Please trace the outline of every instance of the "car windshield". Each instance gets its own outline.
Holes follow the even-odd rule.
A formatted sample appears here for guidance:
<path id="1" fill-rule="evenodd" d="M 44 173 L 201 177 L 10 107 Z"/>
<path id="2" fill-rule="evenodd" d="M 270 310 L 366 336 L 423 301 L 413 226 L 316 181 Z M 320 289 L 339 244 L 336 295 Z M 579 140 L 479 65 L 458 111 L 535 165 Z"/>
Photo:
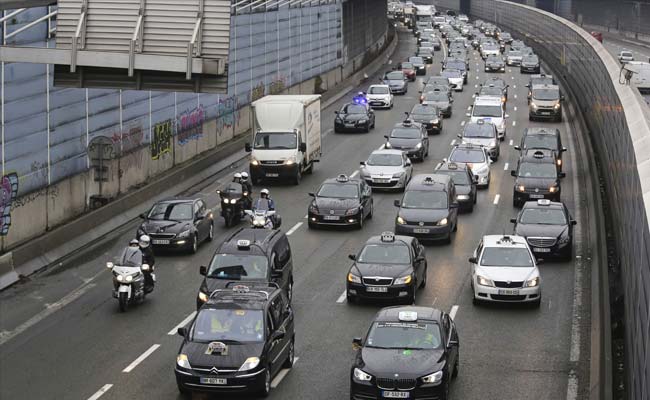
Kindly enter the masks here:
<path id="1" fill-rule="evenodd" d="M 446 209 L 448 208 L 446 192 L 429 190 L 409 190 L 404 195 L 401 206 L 402 208 L 421 209 Z"/>
<path id="2" fill-rule="evenodd" d="M 421 105 L 420 106 L 419 104 L 414 106 L 411 112 L 412 116 L 433 117 L 437 116 L 437 112 L 436 108 L 431 106 Z"/>
<path id="3" fill-rule="evenodd" d="M 466 149 L 456 148 L 452 153 L 450 157 L 450 161 L 454 162 L 471 163 L 485 163 L 485 155 L 483 151 L 479 149 Z"/>
<path id="4" fill-rule="evenodd" d="M 557 172 L 556 167 L 554 163 L 538 163 L 524 162 L 520 164 L 519 169 L 518 176 L 521 177 L 544 178 L 557 178 Z"/>
<path id="5" fill-rule="evenodd" d="M 475 105 L 473 109 L 472 115 L 475 117 L 490 117 L 501 118 L 503 114 L 503 108 L 499 105 Z"/>
<path id="6" fill-rule="evenodd" d="M 344 106 L 342 110 L 341 109 L 342 113 L 351 114 L 366 114 L 366 110 L 365 106 L 361 105 L 351 104 L 347 104 L 349 105 Z"/>
<path id="7" fill-rule="evenodd" d="M 192 341 L 210 343 L 208 342 L 222 341 L 228 346 L 228 341 L 237 343 L 246 342 L 263 342 L 264 336 L 264 319 L 262 310 L 238 309 L 222 309 L 204 308 L 199 311 L 191 330 Z M 213 351 L 212 355 L 219 354 Z"/>
<path id="8" fill-rule="evenodd" d="M 438 324 L 429 322 L 375 322 L 369 332 L 365 344 L 368 347 L 391 349 L 414 349 L 431 350 L 440 348 L 442 343 L 440 329 Z"/>
<path id="9" fill-rule="evenodd" d="M 483 45 L 483 49 L 486 50 L 491 51 L 498 50 L 499 46 L 493 43 L 486 43 Z"/>
<path id="10" fill-rule="evenodd" d="M 508 56 L 511 57 L 521 57 L 522 55 L 523 54 L 519 51 L 516 51 L 512 50 L 508 52 Z"/>
<path id="11" fill-rule="evenodd" d="M 434 173 L 438 174 L 450 176 L 454 184 L 459 185 L 469 185 L 470 183 L 469 178 L 466 172 L 464 171 L 438 170 Z"/>
<path id="12" fill-rule="evenodd" d="M 404 78 L 404 74 L 401 72 L 391 72 L 387 74 L 386 75 L 386 79 L 391 80 L 403 80 Z"/>
<path id="13" fill-rule="evenodd" d="M 534 89 L 532 93 L 532 97 L 535 99 L 540 100 L 558 100 L 560 96 L 559 94 L 559 90 L 557 89 Z"/>
<path id="14" fill-rule="evenodd" d="M 255 135 L 254 149 L 295 149 L 297 146 L 297 134 L 292 132 L 280 133 L 274 133 L 260 132 Z"/>
<path id="15" fill-rule="evenodd" d="M 402 166 L 402 156 L 398 154 L 379 153 L 375 153 L 370 155 L 369 159 L 367 160 L 366 165 L 371 166 Z"/>
<path id="16" fill-rule="evenodd" d="M 485 95 L 490 96 L 502 96 L 503 92 L 504 91 L 500 88 L 496 87 L 482 87 L 479 94 L 481 96 Z"/>
<path id="17" fill-rule="evenodd" d="M 412 63 L 408 62 L 403 62 L 401 65 L 402 69 L 412 69 L 414 68 Z"/>
<path id="18" fill-rule="evenodd" d="M 152 207 L 147 217 L 149 220 L 164 220 L 175 221 L 190 220 L 193 218 L 192 205 L 191 203 L 158 203 Z"/>
<path id="19" fill-rule="evenodd" d="M 142 253 L 139 247 L 133 247 L 129 246 L 124 249 L 122 253 L 118 259 L 117 265 L 121 266 L 132 267 L 140 267 L 142 264 Z"/>
<path id="20" fill-rule="evenodd" d="M 480 265 L 483 267 L 531 267 L 533 266 L 533 262 L 529 252 L 526 248 L 514 248 L 492 247 L 486 247 L 481 256 Z"/>
<path id="21" fill-rule="evenodd" d="M 390 92 L 388 87 L 380 86 L 375 86 L 370 88 L 368 93 L 371 94 L 389 94 Z"/>
<path id="22" fill-rule="evenodd" d="M 555 208 L 530 208 L 523 211 L 518 223 L 527 224 L 556 225 L 566 225 L 566 219 L 563 210 Z"/>
<path id="23" fill-rule="evenodd" d="M 461 70 L 461 71 L 466 69 L 466 65 L 464 62 L 460 61 L 448 61 L 447 63 L 446 61 L 444 68 L 450 69 L 456 69 Z"/>
<path id="24" fill-rule="evenodd" d="M 441 73 L 442 76 L 449 78 L 460 78 L 462 75 L 460 71 L 456 70 L 443 70 Z"/>
<path id="25" fill-rule="evenodd" d="M 423 64 L 424 62 L 422 58 L 420 57 L 410 57 L 409 60 L 410 63 L 417 64 Z"/>
<path id="26" fill-rule="evenodd" d="M 320 188 L 317 194 L 318 197 L 336 198 L 343 199 L 353 199 L 358 198 L 358 188 L 356 184 L 348 184 L 328 183 L 324 183 Z"/>
<path id="27" fill-rule="evenodd" d="M 499 56 L 495 55 L 492 55 L 488 56 L 486 61 L 491 62 L 501 62 L 502 60 Z"/>
<path id="28" fill-rule="evenodd" d="M 549 77 L 540 77 L 536 78 L 532 78 L 531 81 L 530 85 L 532 86 L 535 85 L 552 85 L 553 83 L 553 79 Z"/>
<path id="29" fill-rule="evenodd" d="M 424 94 L 424 97 L 426 101 L 438 101 L 445 102 L 449 100 L 448 95 L 444 92 L 439 91 L 435 91 L 433 92 L 428 92 Z"/>
<path id="30" fill-rule="evenodd" d="M 482 124 L 470 123 L 465 126 L 463 133 L 463 137 L 470 138 L 495 138 L 494 125 L 485 123 Z"/>
<path id="31" fill-rule="evenodd" d="M 538 57 L 536 56 L 525 56 L 522 61 L 525 63 L 538 63 L 539 61 Z"/>
<path id="32" fill-rule="evenodd" d="M 357 258 L 358 263 L 379 264 L 410 264 L 410 251 L 408 246 L 396 244 L 395 245 L 373 244 L 365 246 Z"/>
<path id="33" fill-rule="evenodd" d="M 216 254 L 213 258 L 208 269 L 207 276 L 211 278 L 230 280 L 263 280 L 267 279 L 268 271 L 268 262 L 266 257 L 257 255 L 239 254 Z"/>
<path id="34" fill-rule="evenodd" d="M 530 136 L 526 136 L 524 142 L 524 149 L 532 148 L 553 149 L 557 149 L 557 138 L 552 136 L 544 135 L 532 135 Z"/>
<path id="35" fill-rule="evenodd" d="M 425 46 L 418 48 L 417 54 L 431 55 L 431 47 L 423 47 Z"/>
<path id="36" fill-rule="evenodd" d="M 413 129 L 405 128 L 396 128 L 391 132 L 390 137 L 393 138 L 420 139 L 420 130 L 417 128 Z"/>

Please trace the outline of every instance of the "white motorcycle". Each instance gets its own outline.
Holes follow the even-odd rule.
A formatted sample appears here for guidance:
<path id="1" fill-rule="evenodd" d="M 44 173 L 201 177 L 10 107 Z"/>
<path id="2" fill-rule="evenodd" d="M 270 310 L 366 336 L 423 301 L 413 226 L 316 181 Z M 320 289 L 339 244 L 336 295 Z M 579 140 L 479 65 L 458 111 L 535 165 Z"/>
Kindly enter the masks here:
<path id="1" fill-rule="evenodd" d="M 155 274 L 151 273 L 152 283 L 151 290 L 145 291 L 145 277 L 144 273 L 151 270 L 151 266 L 142 262 L 142 254 L 139 248 L 135 247 L 126 247 L 119 259 L 117 263 L 107 262 L 106 267 L 112 270 L 113 280 L 113 289 L 112 294 L 114 298 L 118 299 L 120 312 L 125 312 L 129 306 L 143 301 L 147 293 L 153 290 L 153 286 L 155 281 Z"/>
<path id="2" fill-rule="evenodd" d="M 276 211 L 261 209 L 254 210 L 244 210 L 245 214 L 249 216 L 251 225 L 252 228 L 267 229 L 275 229 L 279 228 L 281 224 L 279 216 L 278 215 L 276 219 L 272 217 L 276 214 Z"/>

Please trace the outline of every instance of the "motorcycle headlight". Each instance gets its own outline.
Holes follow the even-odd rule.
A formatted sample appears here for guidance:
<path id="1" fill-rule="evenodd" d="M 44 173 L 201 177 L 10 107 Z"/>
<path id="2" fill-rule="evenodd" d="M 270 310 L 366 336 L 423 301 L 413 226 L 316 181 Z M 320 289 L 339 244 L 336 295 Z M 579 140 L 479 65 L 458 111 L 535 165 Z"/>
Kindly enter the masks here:
<path id="1" fill-rule="evenodd" d="M 349 273 L 347 278 L 348 282 L 355 283 L 361 283 L 361 278 L 358 276 L 351 273 Z"/>
<path id="2" fill-rule="evenodd" d="M 246 371 L 251 370 L 255 368 L 259 365 L 260 361 L 261 360 L 257 357 L 250 357 L 246 359 L 246 360 L 242 365 L 239 370 L 240 371 Z"/>
<path id="3" fill-rule="evenodd" d="M 372 377 L 371 375 L 366 373 L 360 369 L 356 368 L 355 368 L 353 373 L 355 378 L 356 379 L 360 381 L 369 381 L 373 378 Z"/>
<path id="4" fill-rule="evenodd" d="M 201 291 L 199 291 L 198 296 L 199 300 L 205 303 L 206 302 L 208 301 L 209 297 L 209 295 Z"/>
<path id="5" fill-rule="evenodd" d="M 396 220 L 397 224 L 403 225 L 407 223 L 406 222 L 401 216 L 398 216 Z"/>
<path id="6" fill-rule="evenodd" d="M 258 166 L 259 165 L 259 161 L 253 158 L 250 159 L 250 164 L 254 166 Z"/>
<path id="7" fill-rule="evenodd" d="M 415 146 L 416 149 L 420 149 L 422 147 L 422 143 L 421 142 L 419 143 Z"/>
<path id="8" fill-rule="evenodd" d="M 191 366 L 188 360 L 188 359 L 187 355 L 183 354 L 179 354 L 177 357 L 177 365 L 182 368 L 187 369 L 191 369 Z"/>
<path id="9" fill-rule="evenodd" d="M 443 226 L 447 225 L 448 221 L 448 219 L 446 218 L 444 218 L 439 221 L 438 221 L 437 225 L 439 226 Z"/>
<path id="10" fill-rule="evenodd" d="M 479 275 L 478 277 L 477 275 L 477 281 L 479 285 L 483 286 L 494 287 L 492 280 L 491 280 Z"/>
<path id="11" fill-rule="evenodd" d="M 230 202 L 230 204 L 235 204 L 237 203 L 237 199 L 231 199 Z"/>
<path id="12" fill-rule="evenodd" d="M 127 277 L 126 275 L 125 281 L 128 282 L 132 282 L 133 280 L 133 275 L 128 275 Z"/>
<path id="13" fill-rule="evenodd" d="M 521 192 L 525 192 L 525 186 L 523 185 L 519 185 L 516 187 L 517 191 Z"/>
<path id="14" fill-rule="evenodd" d="M 457 200 L 469 200 L 470 196 L 469 195 L 465 195 L 461 194 L 456 196 Z"/>
<path id="15" fill-rule="evenodd" d="M 178 238 L 182 238 L 189 237 L 191 232 L 189 229 L 184 231 L 183 231 L 177 235 Z"/>
<path id="16" fill-rule="evenodd" d="M 440 383 L 442 379 L 443 375 L 443 371 L 439 371 L 432 374 L 425 376 L 421 378 L 423 382 L 424 383 L 431 384 Z"/>
<path id="17" fill-rule="evenodd" d="M 525 286 L 526 287 L 535 287 L 539 285 L 539 277 L 536 277 L 532 279 L 526 281 Z"/>
<path id="18" fill-rule="evenodd" d="M 411 275 L 407 275 L 407 276 L 400 277 L 396 279 L 395 278 L 394 284 L 397 285 L 407 285 L 411 283 L 412 281 L 412 277 Z"/>
<path id="19" fill-rule="evenodd" d="M 118 282 L 122 282 L 124 280 L 124 276 L 120 275 L 118 275 L 117 274 L 116 279 Z"/>
<path id="20" fill-rule="evenodd" d="M 345 215 L 353 215 L 358 213 L 359 212 L 359 208 L 357 208 L 347 209 Z"/>

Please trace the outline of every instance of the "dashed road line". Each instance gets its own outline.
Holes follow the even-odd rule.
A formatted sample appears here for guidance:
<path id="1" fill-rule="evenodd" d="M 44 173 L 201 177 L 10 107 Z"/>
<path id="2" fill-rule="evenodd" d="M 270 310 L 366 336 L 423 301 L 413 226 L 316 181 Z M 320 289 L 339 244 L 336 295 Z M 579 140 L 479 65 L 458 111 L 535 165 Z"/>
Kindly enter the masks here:
<path id="1" fill-rule="evenodd" d="M 114 384 L 106 384 L 94 394 L 90 397 L 89 396 L 88 400 L 96 400 L 98 399 L 110 389 L 113 385 Z"/>
<path id="2" fill-rule="evenodd" d="M 388 65 L 392 64 L 392 59 L 389 59 L 388 61 Z"/>
<path id="3" fill-rule="evenodd" d="M 470 111 L 471 110 L 471 106 L 468 106 L 467 109 L 467 111 Z"/>
<path id="4" fill-rule="evenodd" d="M 346 296 L 347 292 L 345 289 L 342 294 L 339 297 L 336 302 L 337 303 L 344 303 L 342 302 L 346 301 Z"/>
<path id="5" fill-rule="evenodd" d="M 515 85 L 513 85 L 513 89 L 516 89 L 517 86 Z"/>
<path id="6" fill-rule="evenodd" d="M 288 373 L 291 370 L 288 368 L 283 368 L 278 374 L 271 383 L 271 388 L 275 389 L 281 382 Z M 300 357 L 294 357 L 293 366 L 298 362 L 299 358 Z"/>
<path id="7" fill-rule="evenodd" d="M 477 88 L 478 88 L 478 84 L 475 84 L 474 87 Z"/>
<path id="8" fill-rule="evenodd" d="M 472 98 L 475 98 L 476 96 L 476 94 L 472 94 Z"/>
<path id="9" fill-rule="evenodd" d="M 513 146 L 514 141 L 512 140 L 514 139 L 510 139 L 509 144 L 511 146 Z"/>
<path id="10" fill-rule="evenodd" d="M 500 194 L 496 194 L 493 202 L 494 205 L 498 205 L 500 198 Z"/>
<path id="11" fill-rule="evenodd" d="M 450 311 L 449 315 L 453 321 L 454 320 L 455 320 L 456 315 L 458 311 L 459 307 L 458 305 L 453 305 Z"/>
<path id="12" fill-rule="evenodd" d="M 466 121 L 463 120 L 463 122 L 462 120 L 460 125 L 463 126 L 465 125 Z"/>
<path id="13" fill-rule="evenodd" d="M 456 139 L 453 139 L 450 145 L 451 146 L 455 146 L 456 142 Z"/>
<path id="14" fill-rule="evenodd" d="M 353 178 L 359 174 L 359 170 L 355 170 L 350 176 L 350 178 Z"/>
<path id="15" fill-rule="evenodd" d="M 286 234 L 286 235 L 290 235 L 292 234 L 303 225 L 303 222 L 297 222 Z"/>
<path id="16" fill-rule="evenodd" d="M 380 145 L 377 149 L 377 150 L 381 150 L 384 149 L 385 144 Z"/>
<path id="17" fill-rule="evenodd" d="M 135 369 L 137 366 L 160 347 L 160 344 L 154 344 L 122 371 L 124 373 L 128 373 Z"/>
<path id="18" fill-rule="evenodd" d="M 516 126 L 516 121 L 513 121 L 512 125 L 513 127 Z"/>
<path id="19" fill-rule="evenodd" d="M 178 328 L 180 328 L 186 326 L 189 322 L 189 321 L 193 319 L 196 314 L 196 311 L 194 311 L 191 313 L 177 325 L 171 330 L 168 333 L 168 335 L 176 335 L 177 333 Z"/>
<path id="20" fill-rule="evenodd" d="M 516 95 L 515 93 L 514 98 L 517 99 L 517 94 Z"/>
<path id="21" fill-rule="evenodd" d="M 509 163 L 506 162 L 504 165 L 504 170 L 508 170 L 509 166 Z"/>
<path id="22" fill-rule="evenodd" d="M 517 111 L 517 106 L 514 106 L 513 110 L 516 111 Z"/>

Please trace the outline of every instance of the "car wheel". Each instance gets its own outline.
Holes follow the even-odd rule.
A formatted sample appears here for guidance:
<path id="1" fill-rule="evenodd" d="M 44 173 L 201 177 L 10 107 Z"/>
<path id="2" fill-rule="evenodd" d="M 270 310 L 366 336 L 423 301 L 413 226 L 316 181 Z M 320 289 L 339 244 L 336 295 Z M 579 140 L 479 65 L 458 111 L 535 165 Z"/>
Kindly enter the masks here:
<path id="1" fill-rule="evenodd" d="M 448 236 L 443 242 L 446 244 L 451 244 L 452 240 L 452 236 L 451 231 Z"/>
<path id="2" fill-rule="evenodd" d="M 425 288 L 427 283 L 427 276 L 428 266 L 429 265 L 425 264 L 423 275 L 423 277 L 422 281 L 420 285 L 420 288 Z"/>
<path id="3" fill-rule="evenodd" d="M 392 109 L 393 107 L 393 103 L 392 100 L 389 106 L 389 109 Z"/>
<path id="4" fill-rule="evenodd" d="M 453 232 L 457 232 L 457 227 L 458 229 L 457 222 L 458 224 L 457 220 L 456 223 L 454 225 Z"/>
<path id="5" fill-rule="evenodd" d="M 212 241 L 214 237 L 214 223 L 212 222 L 209 227 L 209 231 L 208 235 L 206 239 L 208 241 Z"/>
<path id="6" fill-rule="evenodd" d="M 198 236 L 197 234 L 194 234 L 192 244 L 190 248 L 190 250 L 191 254 L 195 254 L 198 250 L 198 245 L 199 241 Z"/>
<path id="7" fill-rule="evenodd" d="M 260 392 L 261 397 L 267 398 L 270 393 L 271 387 L 271 378 L 270 365 L 268 365 L 265 371 L 264 383 L 262 388 Z"/>
<path id="8" fill-rule="evenodd" d="M 416 299 L 417 287 L 418 286 L 414 285 L 412 290 L 412 294 L 408 300 L 407 299 L 407 304 L 411 304 L 415 305 L 416 303 Z"/>
<path id="9" fill-rule="evenodd" d="M 366 125 L 364 129 L 364 133 L 368 133 L 370 130 L 370 122 L 366 123 Z"/>
<path id="10" fill-rule="evenodd" d="M 287 296 L 290 302 L 292 300 L 293 292 L 293 280 L 292 277 L 288 285 L 287 290 Z"/>
<path id="11" fill-rule="evenodd" d="M 480 300 L 476 297 L 473 285 L 472 283 L 471 288 L 472 300 L 472 304 L 475 306 L 480 305 Z"/>
<path id="12" fill-rule="evenodd" d="M 449 395 L 449 379 L 446 379 L 445 384 L 444 382 L 444 387 L 442 395 L 440 398 L 442 400 L 449 400 L 450 396 Z M 444 380 L 444 377 L 443 378 Z"/>
<path id="13" fill-rule="evenodd" d="M 357 304 L 358 302 L 358 298 L 349 294 L 346 294 L 347 303 L 350 304 Z"/>
<path id="14" fill-rule="evenodd" d="M 315 229 L 317 228 L 316 224 L 313 224 L 310 220 L 308 223 L 308 228 L 311 229 Z"/>
<path id="15" fill-rule="evenodd" d="M 370 208 L 370 210 L 369 210 L 367 218 L 370 219 L 372 219 L 374 210 L 374 203 L 371 199 Z"/>
<path id="16" fill-rule="evenodd" d="M 341 132 L 340 129 L 339 130 L 336 126 L 334 129 L 335 134 L 336 133 L 340 133 Z"/>
<path id="17" fill-rule="evenodd" d="M 513 200 L 513 207 L 519 207 L 519 203 L 514 197 Z"/>
<path id="18" fill-rule="evenodd" d="M 182 397 L 186 398 L 187 397 L 191 395 L 191 392 L 185 388 L 184 388 L 180 382 L 177 382 L 177 384 L 178 390 Z"/>
<path id="19" fill-rule="evenodd" d="M 533 302 L 532 301 L 532 306 L 535 308 L 540 308 L 541 304 L 541 294 L 540 297 L 536 300 Z"/>
<path id="20" fill-rule="evenodd" d="M 456 359 L 452 373 L 452 378 L 456 378 L 458 376 L 459 370 L 459 358 L 460 356 L 458 352 Z"/>
<path id="21" fill-rule="evenodd" d="M 301 167 L 299 164 L 297 172 L 294 178 L 294 185 L 299 185 L 301 181 L 302 175 L 301 171 Z"/>
<path id="22" fill-rule="evenodd" d="M 364 223 L 363 210 L 361 210 L 359 214 L 359 222 L 357 224 L 356 228 L 360 230 L 363 228 Z"/>
<path id="23" fill-rule="evenodd" d="M 284 368 L 292 368 L 294 361 L 294 357 L 295 353 L 294 346 L 295 338 L 292 338 L 290 343 L 289 346 L 289 352 L 286 360 L 283 365 Z"/>

